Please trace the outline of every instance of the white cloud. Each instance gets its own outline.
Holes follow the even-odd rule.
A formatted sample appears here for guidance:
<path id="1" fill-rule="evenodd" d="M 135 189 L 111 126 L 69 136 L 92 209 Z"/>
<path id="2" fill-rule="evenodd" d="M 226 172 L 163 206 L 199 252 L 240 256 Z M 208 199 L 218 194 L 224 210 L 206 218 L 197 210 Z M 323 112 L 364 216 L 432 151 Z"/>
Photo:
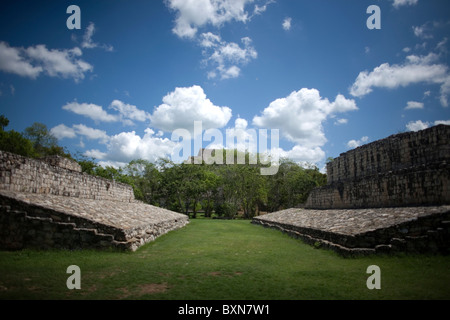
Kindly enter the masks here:
<path id="1" fill-rule="evenodd" d="M 104 110 L 103 107 L 95 104 L 73 102 L 67 104 L 62 107 L 65 110 L 81 115 L 91 118 L 92 120 L 104 122 L 121 122 L 125 125 L 134 125 L 133 120 L 143 122 L 150 119 L 150 114 L 144 111 L 139 109 L 133 105 L 127 104 L 119 100 L 114 100 L 108 108 L 120 112 L 117 114 L 111 114 Z"/>
<path id="2" fill-rule="evenodd" d="M 398 8 L 402 6 L 411 5 L 416 5 L 418 2 L 418 0 L 393 0 L 393 6 L 396 8 Z"/>
<path id="3" fill-rule="evenodd" d="M 211 63 L 215 66 L 215 70 L 208 73 L 208 78 L 215 78 L 219 74 L 222 79 L 237 78 L 240 74 L 240 69 L 237 65 L 244 65 L 257 58 L 257 53 L 252 44 L 252 40 L 247 37 L 242 38 L 241 40 L 243 47 L 240 46 L 236 43 L 223 41 L 221 37 L 210 32 L 201 34 L 199 43 L 202 48 L 203 46 L 203 55 L 206 57 L 203 62 L 207 65 Z"/>
<path id="4" fill-rule="evenodd" d="M 76 114 L 85 116 L 91 118 L 92 120 L 106 122 L 114 122 L 118 121 L 118 116 L 109 114 L 100 106 L 93 104 L 72 102 L 67 104 L 62 107 L 65 110 L 70 111 Z"/>
<path id="5" fill-rule="evenodd" d="M 409 131 L 418 131 L 426 129 L 434 125 L 434 126 L 442 124 L 446 125 L 450 125 L 450 120 L 438 120 L 433 122 L 435 123 L 428 122 L 424 122 L 420 120 L 416 120 L 418 121 L 413 121 L 409 122 L 406 126 L 406 129 Z"/>
<path id="6" fill-rule="evenodd" d="M 347 144 L 348 147 L 352 149 L 356 148 L 366 143 L 369 139 L 367 136 L 365 136 L 358 140 L 350 140 Z"/>
<path id="7" fill-rule="evenodd" d="M 401 65 L 391 65 L 385 63 L 377 67 L 371 72 L 366 71 L 360 72 L 356 80 L 350 89 L 351 96 L 362 97 L 372 92 L 374 87 L 393 89 L 423 82 L 428 83 L 441 84 L 441 105 L 448 106 L 447 97 L 450 92 L 450 73 L 449 75 L 447 65 L 434 63 L 438 58 L 437 54 L 431 53 L 426 56 L 419 56 L 411 55 L 406 58 L 406 62 Z"/>
<path id="8" fill-rule="evenodd" d="M 283 29 L 287 31 L 291 29 L 291 24 L 292 18 L 288 17 L 286 18 L 285 18 L 282 24 Z"/>
<path id="9" fill-rule="evenodd" d="M 253 120 L 253 124 L 259 127 L 266 128 L 280 129 L 281 134 L 289 140 L 305 146 L 322 146 L 326 141 L 325 135 L 323 131 L 322 124 L 330 115 L 337 113 L 358 110 L 354 100 L 349 100 L 341 95 L 337 96 L 333 103 L 328 100 L 321 97 L 319 91 L 315 89 L 308 89 L 304 88 L 300 90 L 292 92 L 288 97 L 275 100 L 263 111 L 261 116 L 255 116 Z"/>
<path id="10" fill-rule="evenodd" d="M 406 125 L 406 129 L 409 131 L 418 131 L 423 130 L 429 127 L 430 125 L 430 123 L 428 122 L 423 122 L 420 120 L 416 121 L 412 121 L 410 122 Z"/>
<path id="11" fill-rule="evenodd" d="M 407 102 L 407 107 L 406 105 L 405 110 L 418 109 L 423 109 L 424 107 L 424 103 L 414 101 L 411 101 Z"/>
<path id="12" fill-rule="evenodd" d="M 202 121 L 202 126 L 204 130 L 212 128 L 221 128 L 225 126 L 231 118 L 232 112 L 230 108 L 226 107 L 220 107 L 215 105 L 209 100 L 201 87 L 195 85 L 191 87 L 177 88 L 172 92 L 166 95 L 163 99 L 163 103 L 155 109 L 153 113 L 150 117 L 152 126 L 158 128 L 167 132 L 171 132 L 179 128 L 184 128 L 193 133 L 194 121 Z"/>
<path id="13" fill-rule="evenodd" d="M 150 119 L 150 114 L 144 111 L 139 109 L 135 106 L 133 105 L 127 104 L 119 100 L 114 100 L 111 104 L 109 108 L 110 108 L 119 112 L 123 121 L 126 120 L 133 120 L 143 122 Z"/>
<path id="14" fill-rule="evenodd" d="M 254 7 L 253 15 L 259 15 L 266 11 L 268 5 L 275 2 L 274 0 L 268 0 L 264 5 L 260 6 L 257 3 Z"/>
<path id="15" fill-rule="evenodd" d="M 166 5 L 171 9 L 177 11 L 177 17 L 175 21 L 175 26 L 172 30 L 179 38 L 193 38 L 196 34 L 199 28 L 208 24 L 216 27 L 220 27 L 225 23 L 233 20 L 245 23 L 250 19 L 248 13 L 245 9 L 245 6 L 255 1 L 253 0 L 197 0 L 193 1 L 179 0 L 166 0 Z M 258 7 L 258 11 L 262 13 L 262 7 Z"/>
<path id="16" fill-rule="evenodd" d="M 325 152 L 319 147 L 310 148 L 304 146 L 296 145 L 290 150 L 286 151 L 282 149 L 278 149 L 278 154 L 280 158 L 287 158 L 296 162 L 307 164 L 316 164 L 321 161 L 325 158 Z"/>
<path id="17" fill-rule="evenodd" d="M 155 137 L 153 129 L 147 128 L 143 137 L 138 136 L 135 131 L 131 132 L 125 132 L 109 137 L 107 148 L 107 152 L 102 152 L 98 150 L 91 150 L 85 153 L 88 156 L 92 156 L 99 160 L 122 163 L 128 163 L 135 159 L 144 159 L 152 162 L 157 160 L 161 157 L 167 157 L 171 155 L 177 145 L 176 143 L 166 138 Z"/>
<path id="18" fill-rule="evenodd" d="M 422 39 L 432 39 L 433 37 L 433 35 L 429 33 L 430 31 L 427 25 L 425 24 L 421 26 L 413 26 L 412 28 L 415 36 L 418 37 Z"/>
<path id="19" fill-rule="evenodd" d="M 76 137 L 76 133 L 74 129 L 68 127 L 63 124 L 61 124 L 51 129 L 50 132 L 52 135 L 58 139 L 70 138 L 74 138 Z"/>
<path id="20" fill-rule="evenodd" d="M 94 23 L 90 22 L 83 36 L 83 40 L 81 44 L 81 47 L 86 49 L 90 49 L 99 47 L 102 48 L 107 51 L 112 51 L 115 49 L 110 45 L 95 43 L 92 39 L 92 38 L 95 32 L 95 27 Z"/>
<path id="21" fill-rule="evenodd" d="M 341 118 L 343 119 L 337 119 L 334 124 L 337 125 L 341 125 L 346 124 L 348 123 L 348 119 Z"/>
<path id="22" fill-rule="evenodd" d="M 82 136 L 87 138 L 91 140 L 99 140 L 99 142 L 105 144 L 108 142 L 109 138 L 105 131 L 88 127 L 83 124 L 73 125 L 72 128 L 68 127 L 64 124 L 60 124 L 49 131 L 58 139 L 71 138 L 75 138 L 78 136 Z"/>
<path id="23" fill-rule="evenodd" d="M 280 135 L 297 145 L 290 151 L 289 155 L 298 159 L 303 158 L 309 162 L 313 157 L 316 160 L 325 155 L 321 148 L 327 141 L 323 128 L 323 123 L 327 118 L 336 114 L 358 109 L 354 100 L 348 100 L 343 95 L 338 95 L 333 103 L 327 99 L 321 97 L 319 91 L 315 89 L 308 89 L 304 88 L 298 91 L 295 91 L 285 98 L 278 99 L 270 103 L 268 107 L 264 109 L 261 115 L 253 117 L 253 123 L 256 127 L 271 129 L 280 129 Z"/>
<path id="24" fill-rule="evenodd" d="M 99 140 L 100 143 L 107 143 L 109 140 L 109 138 L 105 131 L 88 127 L 82 124 L 77 124 L 79 125 L 73 125 L 74 130 L 75 130 L 78 135 L 81 135 L 91 140 Z"/>
<path id="25" fill-rule="evenodd" d="M 232 149 L 237 149 L 241 151 L 247 150 L 251 153 L 258 153 L 257 146 L 257 142 L 258 137 L 256 136 L 256 130 L 247 130 L 248 126 L 248 121 L 239 117 L 235 120 L 235 124 L 233 128 L 227 128 L 226 135 L 229 135 L 231 137 L 235 137 L 237 141 L 229 141 L 225 135 L 224 138 L 227 144 L 225 148 Z M 255 135 L 252 134 L 252 132 L 255 133 Z"/>
<path id="26" fill-rule="evenodd" d="M 43 72 L 52 77 L 72 78 L 76 81 L 84 79 L 85 73 L 93 70 L 92 65 L 78 58 L 82 55 L 82 51 L 77 47 L 67 50 L 47 49 L 45 45 L 41 45 L 31 46 L 27 48 L 18 48 L 10 47 L 6 42 L 0 42 L 0 70 L 18 75 L 35 79 Z"/>
<path id="27" fill-rule="evenodd" d="M 0 70 L 5 72 L 12 73 L 25 77 L 29 77 L 33 79 L 37 78 L 40 73 L 43 72 L 43 68 L 40 66 L 33 66 L 26 56 L 23 48 L 16 48 L 10 47 L 6 42 L 0 42 Z"/>
<path id="28" fill-rule="evenodd" d="M 26 48 L 27 55 L 33 60 L 37 61 L 41 64 L 48 75 L 53 77 L 60 76 L 64 78 L 73 78 L 77 80 L 84 78 L 84 73 L 93 69 L 91 65 L 82 60 L 78 60 L 75 58 L 82 55 L 81 50 L 76 47 L 70 50 L 48 50 L 45 45 L 36 45 L 38 46 Z"/>

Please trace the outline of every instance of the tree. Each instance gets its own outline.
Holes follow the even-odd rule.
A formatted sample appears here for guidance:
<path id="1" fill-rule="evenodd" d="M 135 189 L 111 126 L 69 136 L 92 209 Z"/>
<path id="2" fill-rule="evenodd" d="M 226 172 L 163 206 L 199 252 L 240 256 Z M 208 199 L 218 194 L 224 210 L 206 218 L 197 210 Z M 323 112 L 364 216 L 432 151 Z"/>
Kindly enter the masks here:
<path id="1" fill-rule="evenodd" d="M 24 133 L 25 138 L 29 139 L 33 145 L 34 150 L 37 157 L 42 157 L 50 155 L 59 155 L 65 157 L 71 158 L 70 154 L 64 151 L 64 148 L 59 146 L 57 142 L 57 138 L 49 131 L 46 125 L 38 122 L 34 122 L 31 126 L 26 128 Z"/>
<path id="2" fill-rule="evenodd" d="M 20 133 L 13 130 L 6 131 L 0 130 L 0 150 L 6 151 L 27 157 L 32 157 L 35 155 L 33 146 L 31 142 L 27 139 Z"/>
<path id="3" fill-rule="evenodd" d="M 310 192 L 314 188 L 326 184 L 326 175 L 322 174 L 316 167 L 305 168 L 294 162 L 288 159 L 282 159 L 277 174 L 269 177 L 268 184 L 268 210 L 272 212 L 298 206 L 306 202 Z"/>
<path id="4" fill-rule="evenodd" d="M 4 131 L 4 128 L 8 126 L 9 122 L 9 118 L 8 120 L 4 115 L 0 115 L 0 131 Z"/>
<path id="5" fill-rule="evenodd" d="M 137 199 L 153 205 L 157 205 L 159 196 L 161 180 L 161 174 L 157 168 L 156 165 L 146 160 L 138 159 L 130 162 L 124 169 L 124 173 L 129 176 L 130 176 L 137 191 L 135 194 Z"/>
<path id="6" fill-rule="evenodd" d="M 4 131 L 5 127 L 9 126 L 9 120 L 4 115 L 0 115 L 0 150 L 6 151 L 28 157 L 34 157 L 34 150 L 31 142 L 27 139 L 20 133 L 13 130 L 8 131 Z"/>

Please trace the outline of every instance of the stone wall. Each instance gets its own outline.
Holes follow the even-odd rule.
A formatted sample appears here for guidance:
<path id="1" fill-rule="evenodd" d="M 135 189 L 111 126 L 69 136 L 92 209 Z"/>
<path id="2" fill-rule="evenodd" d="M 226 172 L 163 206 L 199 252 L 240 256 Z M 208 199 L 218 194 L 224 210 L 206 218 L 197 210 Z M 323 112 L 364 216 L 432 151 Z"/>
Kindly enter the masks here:
<path id="1" fill-rule="evenodd" d="M 421 131 L 398 134 L 363 146 L 342 154 L 327 166 L 328 185 L 314 189 L 307 200 L 306 207 L 312 209 L 390 207 L 428 205 L 441 205 L 450 203 L 450 126 L 440 125 Z"/>
<path id="2" fill-rule="evenodd" d="M 32 159 L 0 150 L 0 190 L 5 190 L 21 192 L 58 195 L 82 198 L 86 199 L 109 200 L 129 202 L 134 200 L 134 194 L 132 188 L 128 185 L 97 177 L 91 176 L 81 172 L 80 166 L 74 161 L 59 157 L 50 157 L 43 160 Z"/>
<path id="3" fill-rule="evenodd" d="M 80 248 L 105 248 L 110 247 L 134 251 L 141 246 L 168 232 L 182 227 L 189 223 L 189 218 L 185 215 L 146 204 L 135 200 L 131 186 L 82 173 L 80 167 L 76 162 L 60 157 L 50 157 L 39 160 L 27 158 L 0 150 L 0 249 L 15 250 L 29 247 L 42 249 L 53 248 L 75 249 Z"/>
<path id="4" fill-rule="evenodd" d="M 415 167 L 419 168 L 424 165 L 428 166 L 436 164 L 450 163 L 450 126 L 443 125 L 439 125 L 428 129 L 416 132 L 410 132 L 394 135 L 384 139 L 367 144 L 342 154 L 331 162 L 327 164 L 327 178 L 329 184 L 336 182 L 342 182 L 394 171 L 398 171 Z"/>
<path id="5" fill-rule="evenodd" d="M 82 199 L 75 197 L 68 197 L 45 194 L 38 194 L 22 193 L 0 190 L 0 248 L 10 250 L 29 248 L 45 249 L 52 248 L 78 249 L 85 248 L 112 248 L 135 251 L 141 246 L 172 230 L 180 228 L 189 223 L 189 218 L 185 215 L 135 201 L 127 203 L 120 201 Z"/>

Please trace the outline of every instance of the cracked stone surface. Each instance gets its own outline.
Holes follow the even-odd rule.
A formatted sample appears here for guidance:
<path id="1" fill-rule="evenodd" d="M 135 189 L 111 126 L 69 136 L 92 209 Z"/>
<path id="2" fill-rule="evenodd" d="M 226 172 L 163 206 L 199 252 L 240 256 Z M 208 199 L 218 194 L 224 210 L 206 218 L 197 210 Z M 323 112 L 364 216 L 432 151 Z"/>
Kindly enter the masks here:
<path id="1" fill-rule="evenodd" d="M 414 207 L 379 208 L 363 209 L 341 209 L 315 210 L 294 208 L 267 214 L 262 216 L 256 217 L 253 219 L 264 221 L 290 225 L 298 227 L 308 228 L 345 235 L 355 235 L 386 228 L 406 222 L 417 220 L 418 218 L 441 213 L 445 213 L 450 211 L 450 205 L 442 206 Z"/>
<path id="2" fill-rule="evenodd" d="M 118 201 L 100 200 L 84 199 L 73 197 L 68 197 L 45 194 L 23 193 L 12 192 L 4 190 L 0 190 L 0 194 L 7 197 L 33 205 L 42 207 L 74 216 L 91 220 L 101 224 L 125 230 L 148 225 L 161 223 L 166 221 L 187 219 L 186 216 L 172 211 L 142 203 L 138 201 L 122 202 Z"/>

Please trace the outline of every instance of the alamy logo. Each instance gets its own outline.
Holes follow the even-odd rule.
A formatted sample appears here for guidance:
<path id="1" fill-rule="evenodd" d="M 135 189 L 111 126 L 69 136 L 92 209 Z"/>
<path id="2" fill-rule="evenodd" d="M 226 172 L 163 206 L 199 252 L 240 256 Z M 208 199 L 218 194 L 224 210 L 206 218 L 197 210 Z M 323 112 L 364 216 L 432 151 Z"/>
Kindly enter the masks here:
<path id="1" fill-rule="evenodd" d="M 76 289 L 81 289 L 81 271 L 78 265 L 72 265 L 67 268 L 66 273 L 70 273 L 73 274 L 67 278 L 66 284 L 67 288 L 71 290 Z"/>
<path id="2" fill-rule="evenodd" d="M 366 273 L 371 274 L 368 278 L 366 282 L 366 285 L 369 290 L 377 289 L 381 289 L 381 270 L 379 266 L 375 265 L 372 265 L 367 268 Z"/>
<path id="3" fill-rule="evenodd" d="M 81 29 L 81 11 L 79 6 L 75 5 L 71 5 L 67 8 L 66 13 L 72 15 L 67 18 L 66 25 L 69 30 L 76 29 Z"/>
<path id="4" fill-rule="evenodd" d="M 367 28 L 371 30 L 374 29 L 381 29 L 381 10 L 379 6 L 375 5 L 370 5 L 367 9 L 366 13 L 371 15 L 367 20 L 366 24 Z"/>

